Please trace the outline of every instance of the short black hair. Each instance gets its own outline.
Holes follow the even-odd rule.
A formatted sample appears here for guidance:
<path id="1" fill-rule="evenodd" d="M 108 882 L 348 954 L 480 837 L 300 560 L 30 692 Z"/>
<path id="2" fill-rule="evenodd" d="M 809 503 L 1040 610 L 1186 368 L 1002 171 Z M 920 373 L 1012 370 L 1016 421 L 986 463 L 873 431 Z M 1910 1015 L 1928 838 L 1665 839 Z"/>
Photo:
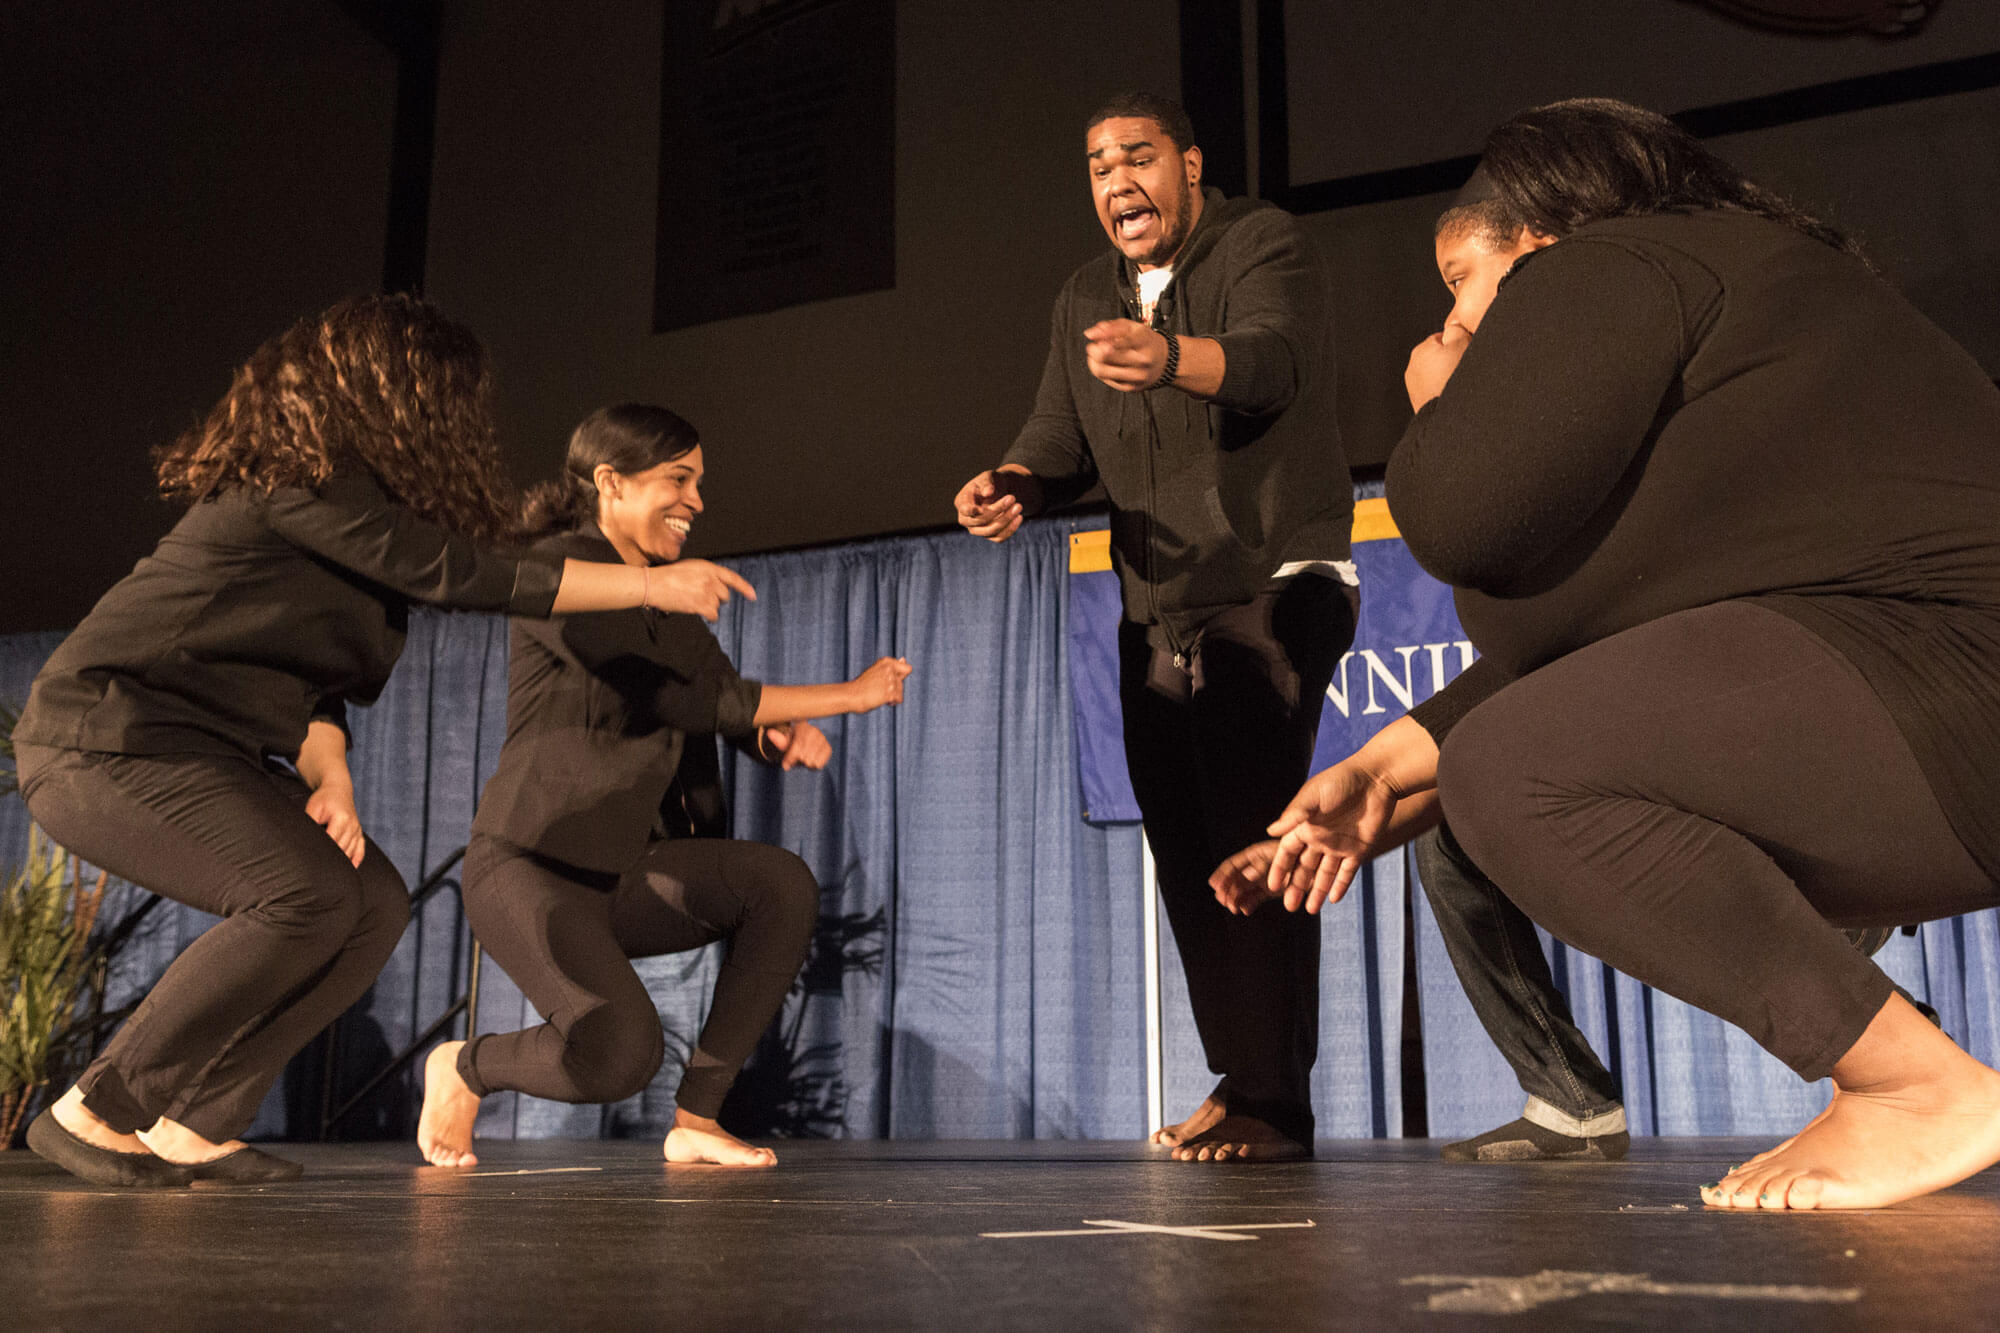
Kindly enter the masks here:
<path id="1" fill-rule="evenodd" d="M 1145 118 L 1156 122 L 1173 142 L 1177 151 L 1183 152 L 1195 146 L 1194 128 L 1184 108 L 1173 100 L 1145 92 L 1133 91 L 1118 94 L 1109 99 L 1094 112 L 1086 123 L 1086 133 L 1107 120 L 1117 118 Z"/>

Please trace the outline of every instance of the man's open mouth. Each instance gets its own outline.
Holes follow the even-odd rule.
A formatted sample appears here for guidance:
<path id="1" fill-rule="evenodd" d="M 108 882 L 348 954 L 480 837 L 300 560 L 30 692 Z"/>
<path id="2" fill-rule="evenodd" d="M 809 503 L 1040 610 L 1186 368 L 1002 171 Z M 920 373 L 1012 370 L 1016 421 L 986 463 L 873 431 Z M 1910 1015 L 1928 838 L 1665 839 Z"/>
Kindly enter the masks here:
<path id="1" fill-rule="evenodd" d="M 1123 240 L 1133 240 L 1144 234 L 1158 215 L 1154 209 L 1146 206 L 1123 209 L 1113 216 L 1119 238 Z"/>

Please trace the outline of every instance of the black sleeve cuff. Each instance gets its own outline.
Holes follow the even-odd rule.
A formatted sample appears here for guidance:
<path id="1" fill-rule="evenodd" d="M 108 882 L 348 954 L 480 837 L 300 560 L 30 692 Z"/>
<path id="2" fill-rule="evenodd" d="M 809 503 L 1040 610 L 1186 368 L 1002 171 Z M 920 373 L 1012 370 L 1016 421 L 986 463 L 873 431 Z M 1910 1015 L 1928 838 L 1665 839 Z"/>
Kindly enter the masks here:
<path id="1" fill-rule="evenodd" d="M 1442 747 L 1451 728 L 1477 705 L 1511 683 L 1512 677 L 1487 658 L 1480 658 L 1450 683 L 1446 688 L 1414 707 L 1409 715 Z"/>
<path id="2" fill-rule="evenodd" d="M 516 568 L 508 609 L 510 614 L 540 619 L 548 618 L 553 613 L 553 604 L 563 575 L 564 557 L 548 551 L 531 550 L 522 553 Z"/>
<path id="3" fill-rule="evenodd" d="M 310 714 L 310 720 L 331 723 L 341 730 L 346 738 L 348 749 L 352 749 L 352 732 L 349 724 L 345 699 L 338 695 L 321 696 L 315 703 Z"/>
<path id="4" fill-rule="evenodd" d="M 755 716 L 760 703 L 763 686 L 761 682 L 738 677 L 725 685 L 719 693 L 716 702 L 716 734 L 731 738 L 742 737 L 754 733 L 756 727 Z"/>

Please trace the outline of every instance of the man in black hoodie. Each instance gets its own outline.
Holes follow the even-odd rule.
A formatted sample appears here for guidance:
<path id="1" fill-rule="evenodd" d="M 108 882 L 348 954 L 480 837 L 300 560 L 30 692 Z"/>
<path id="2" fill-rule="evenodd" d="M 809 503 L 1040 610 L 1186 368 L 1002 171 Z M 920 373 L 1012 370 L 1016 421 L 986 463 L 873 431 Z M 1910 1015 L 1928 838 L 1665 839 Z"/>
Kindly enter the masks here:
<path id="1" fill-rule="evenodd" d="M 1086 127 L 1086 157 L 1094 207 L 1114 248 L 1076 271 L 1055 301 L 1050 351 L 1034 411 L 1000 466 L 969 481 L 955 499 L 958 521 L 975 535 L 1005 541 L 1026 517 L 1071 502 L 1100 482 L 1111 505 L 1111 552 L 1122 586 L 1121 689 L 1127 759 L 1207 1059 L 1222 1081 L 1192 1117 L 1154 1136 L 1182 1160 L 1266 1160 L 1309 1155 L 1314 1131 L 1308 1081 L 1317 1046 L 1319 927 L 1314 917 L 1271 911 L 1236 917 L 1216 902 L 1207 877 L 1225 857 L 1259 838 L 1307 775 L 1326 687 L 1353 634 L 1356 599 L 1349 550 L 1353 494 L 1336 427 L 1329 297 L 1324 271 L 1293 218 L 1279 208 L 1201 188 L 1202 155 L 1184 111 L 1168 100 L 1135 94 L 1107 103 Z"/>

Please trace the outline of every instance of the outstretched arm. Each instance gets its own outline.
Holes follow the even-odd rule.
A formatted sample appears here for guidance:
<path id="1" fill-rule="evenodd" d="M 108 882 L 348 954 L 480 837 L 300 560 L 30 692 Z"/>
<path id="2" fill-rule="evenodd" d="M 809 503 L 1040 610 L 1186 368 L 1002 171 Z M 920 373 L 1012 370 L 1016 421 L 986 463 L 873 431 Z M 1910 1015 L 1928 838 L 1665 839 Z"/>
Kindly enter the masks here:
<path id="1" fill-rule="evenodd" d="M 1165 372 L 1171 349 L 1166 334 L 1127 318 L 1102 321 L 1085 330 L 1087 366 L 1095 377 L 1112 388 L 1127 392 L 1156 388 Z M 1171 387 L 1201 401 L 1212 400 L 1221 390 L 1226 368 L 1226 355 L 1222 344 L 1213 338 L 1179 334 L 1175 340 L 1178 352 Z"/>
<path id="2" fill-rule="evenodd" d="M 1068 330 L 1073 291 L 1067 287 L 1052 309 L 1049 348 L 1033 411 L 995 470 L 977 475 L 959 493 L 955 503 L 959 523 L 975 534 L 998 542 L 1012 535 L 1023 519 L 1068 504 L 1087 492 L 1099 479 L 1076 405 L 1075 353 Z"/>
<path id="3" fill-rule="evenodd" d="M 1282 895 L 1287 909 L 1316 913 L 1327 901 L 1339 901 L 1363 863 L 1388 845 L 1399 828 L 1421 831 L 1413 822 L 1426 816 L 1420 807 L 1396 819 L 1397 809 L 1406 800 L 1436 790 L 1438 744 L 1416 719 L 1406 716 L 1382 730 L 1350 758 L 1310 778 L 1268 830 L 1278 841 L 1265 877 L 1268 892 Z"/>
<path id="4" fill-rule="evenodd" d="M 498 610 L 533 618 L 572 612 L 623 610 L 647 605 L 662 611 L 692 613 L 712 621 L 733 592 L 755 600 L 755 590 L 737 573 L 703 560 L 685 560 L 657 568 L 561 559 L 549 552 L 488 546 L 444 528 L 391 499 L 368 477 L 343 475 L 316 490 L 283 488 L 270 495 L 264 512 L 272 530 L 284 539 L 411 599 L 460 609 Z"/>
<path id="5" fill-rule="evenodd" d="M 1018 464 L 1003 464 L 996 469 L 979 474 L 965 484 L 954 499 L 954 510 L 958 523 L 969 532 L 994 542 L 1005 541 L 1015 533 L 1026 519 L 1037 515 L 1043 508 L 1043 492 L 1039 479 L 1025 467 Z"/>
<path id="6" fill-rule="evenodd" d="M 1286 889 L 1272 890 L 1270 870 L 1280 848 L 1279 839 L 1271 839 L 1248 846 L 1225 860 L 1208 879 L 1220 903 L 1231 912 L 1246 915 L 1272 902 L 1286 900 Z M 1398 849 L 1442 822 L 1442 809 L 1435 789 L 1397 800 L 1386 827 L 1371 855 L 1378 857 Z M 1295 871 L 1302 902 L 1311 892 L 1311 875 Z"/>
<path id="7" fill-rule="evenodd" d="M 879 707 L 902 703 L 904 692 L 903 683 L 913 669 L 904 659 L 882 657 L 850 682 L 818 685 L 764 685 L 753 719 L 760 727 L 810 718 L 867 713 Z"/>
<path id="8" fill-rule="evenodd" d="M 644 605 L 663 612 L 696 614 L 712 622 L 734 592 L 756 601 L 755 589 L 737 572 L 701 559 L 681 559 L 666 565 L 644 566 L 565 559 L 552 607 L 553 614 L 634 609 Z"/>
<path id="9" fill-rule="evenodd" d="M 1229 410 L 1253 416 L 1272 417 L 1289 407 L 1321 365 L 1327 333 L 1328 290 L 1323 267 L 1293 218 L 1274 208 L 1251 213 L 1236 223 L 1226 254 L 1207 261 L 1229 263 L 1224 282 L 1228 295 L 1222 326 L 1177 336 L 1178 352 L 1172 388 L 1200 401 L 1212 401 Z M 1115 319 L 1099 322 L 1085 331 L 1087 367 L 1098 380 L 1117 390 L 1129 392 L 1156 387 L 1165 372 L 1170 350 L 1166 336 L 1132 320 Z"/>

